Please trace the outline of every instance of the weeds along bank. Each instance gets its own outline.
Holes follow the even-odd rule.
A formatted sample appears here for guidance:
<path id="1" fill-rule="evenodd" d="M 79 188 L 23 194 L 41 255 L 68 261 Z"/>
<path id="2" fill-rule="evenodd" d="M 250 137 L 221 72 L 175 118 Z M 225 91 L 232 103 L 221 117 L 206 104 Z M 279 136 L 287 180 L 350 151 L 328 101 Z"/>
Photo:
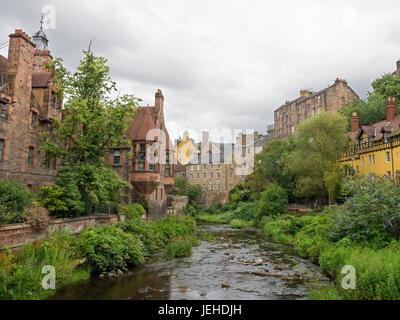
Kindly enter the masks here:
<path id="1" fill-rule="evenodd" d="M 77 238 L 66 233 L 57 233 L 43 241 L 37 241 L 25 245 L 19 250 L 12 252 L 6 250 L 0 254 L 0 299 L 42 299 L 54 293 L 56 290 L 44 290 L 42 286 L 43 277 L 42 268 L 47 265 L 55 266 L 56 274 L 56 288 L 58 289 L 70 283 L 89 278 L 91 273 L 101 274 L 119 270 L 126 272 L 129 268 L 146 262 L 156 253 L 166 248 L 165 255 L 172 258 L 191 254 L 191 245 L 197 245 L 196 226 L 193 218 L 185 216 L 175 216 L 167 217 L 157 221 L 146 222 L 141 219 L 141 208 L 136 205 L 129 208 L 126 221 L 100 227 L 86 228 Z"/>
<path id="2" fill-rule="evenodd" d="M 234 227 L 243 227 L 249 225 L 262 227 L 267 238 L 273 241 L 294 246 L 300 256 L 307 258 L 320 265 L 321 269 L 331 275 L 335 281 L 335 286 L 312 290 L 309 295 L 309 299 L 377 299 L 398 300 L 400 295 L 400 187 L 388 181 L 370 177 L 361 177 L 346 180 L 342 187 L 342 205 L 327 207 L 321 212 L 302 215 L 284 213 L 276 214 L 272 211 L 261 216 L 257 209 L 263 207 L 256 202 L 242 203 L 233 210 L 224 208 L 212 208 L 206 212 L 199 213 L 198 220 L 222 223 L 229 223 Z M 342 282 L 349 275 L 348 271 L 342 273 L 344 266 L 353 266 L 355 273 L 355 289 L 343 289 Z M 240 226 L 235 220 L 242 221 Z"/>

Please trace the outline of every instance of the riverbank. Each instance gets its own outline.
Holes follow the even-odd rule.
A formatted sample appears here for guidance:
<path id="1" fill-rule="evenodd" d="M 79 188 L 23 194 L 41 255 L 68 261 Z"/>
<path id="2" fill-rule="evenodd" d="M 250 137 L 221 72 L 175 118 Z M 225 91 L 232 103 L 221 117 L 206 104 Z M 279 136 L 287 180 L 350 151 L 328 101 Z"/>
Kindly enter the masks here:
<path id="1" fill-rule="evenodd" d="M 198 223 L 198 229 L 204 237 L 199 246 L 193 247 L 191 256 L 174 259 L 168 259 L 162 254 L 158 255 L 152 262 L 136 267 L 131 268 L 124 277 L 99 279 L 98 275 L 62 289 L 49 299 L 55 300 L 72 299 L 143 300 L 209 300 L 269 300 L 306 299 L 310 287 L 329 284 L 329 280 L 317 266 L 308 260 L 297 256 L 292 247 L 269 242 L 265 237 L 262 230 L 254 228 L 240 229 L 233 229 L 228 225 L 218 224 Z"/>
<path id="2" fill-rule="evenodd" d="M 266 217 L 261 221 L 253 224 L 262 227 L 266 238 L 274 242 L 293 246 L 300 257 L 306 258 L 320 266 L 320 268 L 334 279 L 335 285 L 311 290 L 308 295 L 308 299 L 319 300 L 374 300 L 378 299 L 389 300 L 398 300 L 400 296 L 400 248 L 400 242 L 395 240 L 388 242 L 366 242 L 358 243 L 347 238 L 334 242 L 328 236 L 332 230 L 333 225 L 337 223 L 333 208 L 328 208 L 320 213 L 290 214 L 274 217 Z M 235 219 L 230 212 L 213 215 L 201 213 L 198 220 L 230 224 Z M 354 267 L 355 275 L 354 289 L 349 288 L 351 281 L 346 281 L 344 288 L 342 284 L 344 277 L 349 280 L 349 269 L 342 269 L 346 266 Z"/>
<path id="3" fill-rule="evenodd" d="M 66 285 L 90 278 L 90 274 L 97 274 L 113 276 L 124 273 L 133 266 L 145 264 L 158 252 L 174 242 L 185 243 L 185 246 L 198 244 L 196 233 L 197 229 L 193 218 L 185 216 L 173 216 L 147 223 L 137 216 L 131 216 L 127 221 L 99 227 L 85 228 L 77 238 L 65 232 L 59 232 L 44 240 L 39 240 L 25 245 L 19 250 L 13 252 L 6 250 L 0 254 L 0 299 L 18 300 L 27 299 L 33 300 L 47 298 Z M 42 286 L 42 280 L 46 274 L 42 274 L 43 266 L 54 266 L 56 273 L 56 289 L 45 290 Z M 170 252 L 171 257 L 176 254 Z"/>

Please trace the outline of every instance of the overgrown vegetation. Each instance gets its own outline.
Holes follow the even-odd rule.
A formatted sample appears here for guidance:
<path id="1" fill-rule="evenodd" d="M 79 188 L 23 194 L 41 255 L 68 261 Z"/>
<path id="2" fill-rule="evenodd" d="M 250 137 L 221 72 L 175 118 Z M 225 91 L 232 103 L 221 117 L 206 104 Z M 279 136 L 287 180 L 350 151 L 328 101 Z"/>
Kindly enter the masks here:
<path id="1" fill-rule="evenodd" d="M 176 242 L 172 242 L 167 245 L 164 255 L 168 258 L 170 259 L 175 258 L 189 256 L 191 253 L 192 248 L 191 244 L 185 241 L 178 241 Z"/>
<path id="2" fill-rule="evenodd" d="M 125 271 L 130 267 L 143 263 L 154 254 L 171 243 L 169 250 L 171 256 L 182 256 L 191 251 L 191 245 L 197 245 L 196 228 L 194 218 L 183 216 L 177 216 L 167 217 L 157 221 L 145 222 L 137 215 L 137 208 L 127 209 L 133 212 L 128 215 L 127 221 L 101 227 L 85 228 L 77 238 L 65 233 L 57 233 L 43 241 L 35 241 L 14 252 L 7 250 L 0 254 L 0 299 L 41 299 L 55 292 L 53 290 L 45 291 L 41 285 L 43 277 L 42 266 L 51 265 L 56 268 L 56 287 L 60 288 L 65 285 L 89 277 L 91 271 L 97 273 L 104 273 L 120 270 Z"/>
<path id="3" fill-rule="evenodd" d="M 0 180 L 0 226 L 5 224 L 9 224 L 22 222 L 26 221 L 25 208 L 32 203 L 32 196 L 28 189 L 20 183 L 13 181 L 4 180 Z"/>
<path id="4" fill-rule="evenodd" d="M 183 196 L 187 196 L 189 201 L 184 213 L 190 216 L 194 217 L 198 214 L 199 209 L 197 201 L 201 193 L 201 190 L 199 186 L 192 185 L 186 182 L 184 178 L 178 175 L 179 176 L 175 176 L 174 180 L 175 192 L 178 195 Z"/>
<path id="5" fill-rule="evenodd" d="M 277 242 L 294 244 L 300 256 L 309 258 L 316 263 L 326 272 L 335 278 L 336 286 L 332 288 L 315 289 L 310 293 L 309 298 L 314 299 L 393 299 L 397 300 L 400 295 L 400 275 L 398 271 L 400 266 L 399 252 L 400 248 L 399 235 L 397 231 L 397 222 L 395 218 L 391 219 L 393 212 L 398 212 L 398 200 L 399 191 L 398 187 L 386 181 L 368 178 L 358 180 L 350 180 L 345 182 L 343 195 L 346 199 L 344 206 L 328 207 L 321 213 L 310 214 L 299 217 L 288 215 L 272 218 L 266 222 L 264 229 L 267 237 Z M 356 268 L 356 290 L 344 290 L 341 285 L 343 277 L 347 274 L 342 274 L 342 268 L 348 264 Z"/>

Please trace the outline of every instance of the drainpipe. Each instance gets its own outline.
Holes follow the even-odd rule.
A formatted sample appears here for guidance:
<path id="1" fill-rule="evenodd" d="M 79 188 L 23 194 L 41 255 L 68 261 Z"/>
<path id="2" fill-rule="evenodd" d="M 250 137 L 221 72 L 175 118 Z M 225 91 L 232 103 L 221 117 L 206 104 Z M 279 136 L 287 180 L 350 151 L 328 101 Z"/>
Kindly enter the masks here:
<path id="1" fill-rule="evenodd" d="M 392 142 L 390 142 L 391 153 L 392 169 L 393 179 L 393 183 L 395 183 L 395 179 L 396 179 L 394 164 L 393 149 Z"/>

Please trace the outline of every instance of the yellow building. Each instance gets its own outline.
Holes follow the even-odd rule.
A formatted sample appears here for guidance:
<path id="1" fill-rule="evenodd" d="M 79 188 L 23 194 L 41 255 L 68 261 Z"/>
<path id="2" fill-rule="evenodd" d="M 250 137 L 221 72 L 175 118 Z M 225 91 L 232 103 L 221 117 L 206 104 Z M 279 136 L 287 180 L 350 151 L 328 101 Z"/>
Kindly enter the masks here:
<path id="1" fill-rule="evenodd" d="M 357 114 L 353 113 L 351 120 L 351 132 L 348 134 L 351 140 L 350 147 L 347 153 L 342 156 L 339 161 L 351 168 L 353 173 L 358 174 L 374 174 L 380 177 L 386 176 L 391 178 L 400 183 L 400 117 L 397 113 L 397 103 L 393 97 L 388 97 L 386 104 L 386 119 L 368 126 L 359 127 L 359 122 Z"/>

